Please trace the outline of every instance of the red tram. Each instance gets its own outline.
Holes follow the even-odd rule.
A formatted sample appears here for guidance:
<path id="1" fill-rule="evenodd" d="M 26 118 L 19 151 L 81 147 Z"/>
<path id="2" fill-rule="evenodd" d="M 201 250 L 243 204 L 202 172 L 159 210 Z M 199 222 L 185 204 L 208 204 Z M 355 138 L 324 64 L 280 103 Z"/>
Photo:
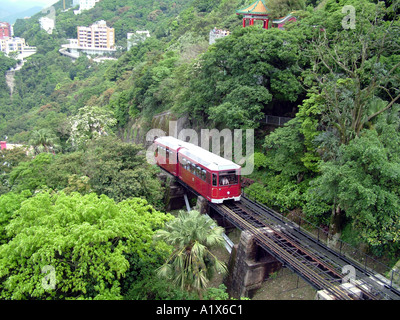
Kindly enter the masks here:
<path id="1" fill-rule="evenodd" d="M 241 167 L 233 162 L 219 156 L 193 144 L 185 142 L 170 136 L 158 137 L 154 142 L 157 147 L 155 154 L 156 163 L 163 168 L 178 178 L 211 202 L 216 203 L 221 203 L 225 200 L 232 200 L 239 201 L 241 196 L 240 175 Z"/>

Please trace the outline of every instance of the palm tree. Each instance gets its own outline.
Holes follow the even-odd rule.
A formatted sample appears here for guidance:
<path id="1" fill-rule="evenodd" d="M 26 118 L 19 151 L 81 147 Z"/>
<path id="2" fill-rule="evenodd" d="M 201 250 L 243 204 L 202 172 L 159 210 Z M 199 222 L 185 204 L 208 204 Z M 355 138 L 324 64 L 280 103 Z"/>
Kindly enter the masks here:
<path id="1" fill-rule="evenodd" d="M 209 249 L 214 246 L 224 246 L 224 239 L 222 235 L 224 231 L 223 227 L 216 226 L 213 220 L 195 210 L 188 213 L 183 211 L 179 212 L 178 217 L 168 222 L 164 229 L 157 231 L 155 237 L 164 241 L 175 248 L 168 260 L 157 271 L 157 275 L 170 279 L 175 284 L 186 290 L 197 292 L 202 300 L 202 294 L 206 288 L 215 271 L 225 274 L 227 269 L 224 263 L 218 260 L 216 256 L 211 253 Z"/>
<path id="2" fill-rule="evenodd" d="M 31 138 L 29 142 L 34 148 L 36 154 L 43 152 L 53 152 L 59 149 L 58 140 L 59 140 L 57 136 L 50 130 L 46 128 L 41 128 L 43 129 L 36 130 L 32 132 Z"/>

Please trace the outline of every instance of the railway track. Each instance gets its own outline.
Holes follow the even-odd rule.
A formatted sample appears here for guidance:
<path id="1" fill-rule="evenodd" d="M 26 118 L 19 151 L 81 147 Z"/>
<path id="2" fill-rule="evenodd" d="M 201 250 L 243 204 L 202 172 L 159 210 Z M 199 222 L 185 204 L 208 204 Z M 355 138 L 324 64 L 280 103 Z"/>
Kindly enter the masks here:
<path id="1" fill-rule="evenodd" d="M 342 284 L 344 276 L 339 265 L 314 252 L 311 248 L 290 235 L 286 230 L 291 227 L 271 210 L 269 213 L 262 209 L 255 210 L 253 202 L 243 196 L 241 202 L 228 202 L 221 205 L 210 204 L 212 207 L 237 227 L 242 230 L 247 230 L 252 233 L 258 245 L 271 254 L 285 266 L 291 269 L 318 290 L 324 289 L 337 299 L 344 300 L 348 300 L 359 299 L 359 297 L 352 296 L 350 292 L 339 285 Z M 365 286 L 357 286 L 362 292 L 362 298 L 370 300 L 379 299 L 380 295 L 375 292 L 371 292 L 371 288 L 366 289 Z"/>
<path id="2" fill-rule="evenodd" d="M 323 262 L 336 270 L 337 274 L 343 279 L 345 275 L 342 267 L 349 267 L 354 268 L 354 272 L 357 277 L 351 283 L 362 292 L 363 299 L 380 300 L 400 300 L 400 291 L 391 284 L 382 283 L 382 276 L 372 269 L 366 267 L 366 263 L 361 263 L 329 247 L 319 240 L 319 232 L 317 237 L 311 236 L 310 233 L 304 231 L 300 226 L 285 218 L 280 214 L 269 208 L 244 196 L 240 203 L 243 204 L 253 212 L 266 219 L 267 224 L 278 227 L 285 226 L 282 230 L 286 237 L 290 238 L 313 255 L 318 260 Z"/>
<path id="3" fill-rule="evenodd" d="M 315 239 L 301 231 L 299 226 L 294 223 L 283 218 L 280 214 L 265 206 L 249 199 L 242 195 L 241 200 L 236 202 L 228 201 L 221 204 L 209 203 L 210 208 L 229 220 L 233 225 L 242 230 L 247 230 L 252 233 L 258 245 L 273 256 L 284 265 L 300 276 L 318 290 L 325 290 L 337 299 L 344 300 L 364 299 L 369 300 L 391 299 L 400 300 L 400 292 L 392 287 L 383 286 L 371 279 L 375 275 L 359 266 L 354 262 L 325 246 Z M 358 284 L 352 284 L 362 293 L 361 295 L 353 294 L 342 286 L 345 275 L 341 272 L 344 265 L 354 266 L 358 274 L 357 280 Z M 200 196 L 196 191 L 181 181 L 176 180 L 183 186 L 198 196 Z"/>

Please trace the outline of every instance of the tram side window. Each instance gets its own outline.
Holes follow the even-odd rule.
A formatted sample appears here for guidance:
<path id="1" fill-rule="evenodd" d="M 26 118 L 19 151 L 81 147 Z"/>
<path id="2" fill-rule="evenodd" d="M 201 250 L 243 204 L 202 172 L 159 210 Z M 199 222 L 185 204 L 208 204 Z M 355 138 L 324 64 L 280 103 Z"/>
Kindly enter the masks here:
<path id="1" fill-rule="evenodd" d="M 182 167 L 186 170 L 187 169 L 186 165 L 187 167 L 187 160 L 185 158 L 181 158 L 181 161 L 180 162 Z"/>
<path id="2" fill-rule="evenodd" d="M 200 178 L 201 178 L 201 168 L 197 166 L 196 167 L 196 176 Z"/>
<path id="3" fill-rule="evenodd" d="M 167 157 L 166 156 L 165 148 L 161 146 L 162 147 L 159 147 L 158 153 L 161 157 L 165 158 L 163 157 Z"/>
<path id="4" fill-rule="evenodd" d="M 200 167 L 198 166 L 196 166 L 196 176 L 200 178 L 201 180 L 205 181 L 206 179 L 206 171 Z"/>
<path id="5" fill-rule="evenodd" d="M 217 186 L 217 175 L 213 173 L 212 176 L 212 184 L 213 186 Z"/>

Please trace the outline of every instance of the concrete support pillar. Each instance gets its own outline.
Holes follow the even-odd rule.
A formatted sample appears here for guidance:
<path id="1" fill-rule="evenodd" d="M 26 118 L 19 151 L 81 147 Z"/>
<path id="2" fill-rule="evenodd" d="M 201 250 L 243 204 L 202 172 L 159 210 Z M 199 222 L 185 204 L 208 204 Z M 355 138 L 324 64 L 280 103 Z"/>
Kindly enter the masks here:
<path id="1" fill-rule="evenodd" d="M 208 209 L 208 200 L 201 196 L 198 196 L 195 208 L 197 210 L 202 214 L 207 214 L 209 210 Z"/>
<path id="2" fill-rule="evenodd" d="M 192 211 L 191 210 L 188 198 L 186 193 L 184 193 L 184 198 L 186 206 L 188 212 Z"/>
<path id="3" fill-rule="evenodd" d="M 281 268 L 282 264 L 256 244 L 254 237 L 249 231 L 243 231 L 238 245 L 235 245 L 232 251 L 228 267 L 229 273 L 225 281 L 229 294 L 235 298 L 252 296 L 253 292 L 259 288 L 260 288 L 266 276 L 276 271 Z M 268 228 L 264 228 L 266 232 Z"/>
<path id="4" fill-rule="evenodd" d="M 165 198 L 166 208 L 167 211 L 179 209 L 185 206 L 185 201 L 184 196 L 186 192 L 185 188 L 181 186 L 177 181 L 176 183 L 176 178 L 172 175 L 163 171 L 158 174 L 158 178 L 162 181 L 162 183 L 166 188 L 166 194 Z"/>

